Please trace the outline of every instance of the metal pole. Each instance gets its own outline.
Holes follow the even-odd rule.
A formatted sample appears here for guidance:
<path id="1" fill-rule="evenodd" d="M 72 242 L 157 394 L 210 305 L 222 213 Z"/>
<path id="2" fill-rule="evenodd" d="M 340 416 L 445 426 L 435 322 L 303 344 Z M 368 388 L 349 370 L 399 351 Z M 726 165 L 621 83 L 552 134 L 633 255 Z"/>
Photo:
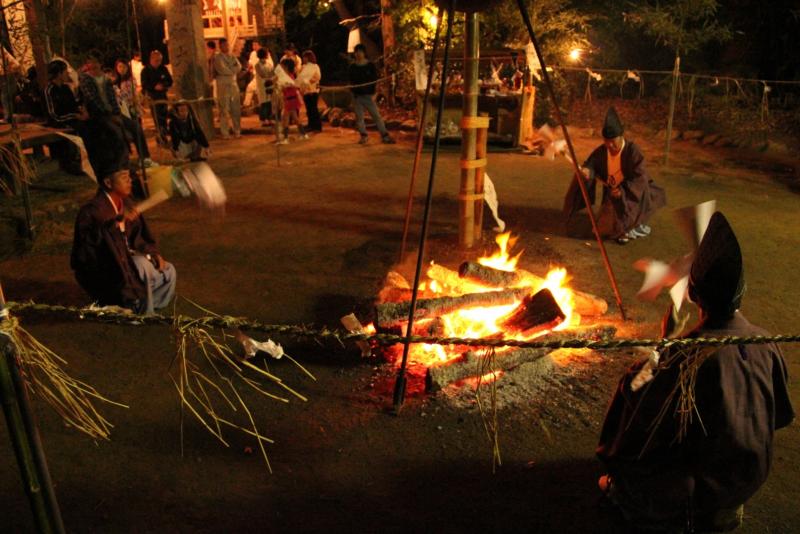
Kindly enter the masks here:
<path id="1" fill-rule="evenodd" d="M 479 44 L 479 20 L 477 12 L 465 13 L 464 77 L 464 88 L 462 114 L 461 179 L 459 195 L 459 247 L 463 249 L 471 249 L 475 243 L 475 169 L 467 167 L 463 163 L 474 161 L 476 156 L 477 129 L 472 125 L 463 124 L 464 120 L 477 116 L 478 106 L 478 66 Z"/>
<path id="2" fill-rule="evenodd" d="M 598 245 L 600 249 L 608 276 L 623 320 L 627 320 L 618 286 L 612 267 L 595 219 L 587 189 L 582 176 L 574 148 L 559 105 L 558 100 L 548 73 L 541 50 L 535 36 L 531 21 L 523 0 L 517 0 L 519 10 L 527 29 L 541 66 L 543 79 L 548 90 L 557 119 L 560 124 L 568 148 L 576 179 L 580 188 Z"/>
<path id="3" fill-rule="evenodd" d="M 673 80 L 671 92 L 666 137 L 666 142 L 664 160 L 664 164 L 668 166 L 671 143 L 671 140 L 673 124 L 673 120 L 676 103 L 678 82 L 680 77 L 680 57 L 676 54 L 673 72 Z"/>
<path id="4" fill-rule="evenodd" d="M 428 74 L 417 134 L 415 155 L 409 187 L 409 192 L 407 201 L 400 255 L 399 261 L 401 264 L 404 260 L 411 215 L 415 185 L 417 175 L 423 146 L 424 136 L 424 131 L 428 110 L 437 53 L 441 27 L 443 19 L 443 9 L 439 8 L 437 15 L 437 22 L 432 49 L 432 54 Z"/>
<path id="5" fill-rule="evenodd" d="M 415 314 L 425 246 L 432 202 L 434 180 L 440 142 L 441 130 L 441 121 L 443 112 L 446 89 L 446 85 L 443 79 L 440 88 L 434 141 L 426 199 L 419 241 L 419 245 L 409 313 L 409 317 L 401 364 L 397 375 L 393 397 L 395 414 L 399 414 L 405 398 L 406 384 L 406 372 L 412 332 Z M 443 64 L 443 74 L 447 71 L 452 33 L 454 10 L 454 0 L 450 0 L 447 12 L 447 25 Z"/>

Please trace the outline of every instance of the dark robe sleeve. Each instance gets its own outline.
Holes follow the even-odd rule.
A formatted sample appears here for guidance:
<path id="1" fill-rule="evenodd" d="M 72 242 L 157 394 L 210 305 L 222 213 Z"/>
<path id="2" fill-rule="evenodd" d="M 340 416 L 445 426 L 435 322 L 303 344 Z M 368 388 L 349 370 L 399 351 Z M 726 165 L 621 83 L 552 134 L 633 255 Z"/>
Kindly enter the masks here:
<path id="1" fill-rule="evenodd" d="M 174 151 L 177 151 L 179 147 L 181 139 L 179 129 L 177 124 L 177 120 L 174 116 L 170 115 L 169 120 L 168 128 L 171 142 L 171 146 Z"/>
<path id="2" fill-rule="evenodd" d="M 160 255 L 156 240 L 143 216 L 141 214 L 137 220 L 130 223 L 129 234 L 129 241 L 131 249 L 143 254 Z"/>
<path id="3" fill-rule="evenodd" d="M 605 153 L 602 146 L 594 150 L 582 166 L 588 168 L 590 173 L 589 180 L 585 181 L 590 202 L 594 205 L 596 198 L 596 189 L 597 175 L 602 176 L 604 167 L 600 167 Z M 585 203 L 578 182 L 579 177 L 573 177 L 564 200 L 563 211 L 564 218 L 569 219 L 572 215 L 585 207 Z"/>
<path id="4" fill-rule="evenodd" d="M 774 344 L 772 353 L 773 357 L 773 387 L 775 403 L 775 429 L 783 428 L 787 426 L 794 420 L 795 414 L 788 392 L 788 371 L 780 348 Z"/>
<path id="5" fill-rule="evenodd" d="M 174 84 L 172 76 L 166 66 L 162 65 L 161 67 L 163 70 L 164 78 L 163 83 L 165 90 L 165 91 L 170 88 Z"/>

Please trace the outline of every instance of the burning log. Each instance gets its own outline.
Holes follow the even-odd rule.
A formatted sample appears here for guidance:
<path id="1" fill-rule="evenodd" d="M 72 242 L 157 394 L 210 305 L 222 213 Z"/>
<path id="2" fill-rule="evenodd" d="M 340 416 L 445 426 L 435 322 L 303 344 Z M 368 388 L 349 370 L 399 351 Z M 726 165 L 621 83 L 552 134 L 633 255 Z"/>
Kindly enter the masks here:
<path id="1" fill-rule="evenodd" d="M 531 334 L 539 330 L 552 329 L 563 321 L 566 317 L 553 296 L 549 289 L 543 289 L 535 294 L 526 296 L 512 314 L 501 323 L 503 330 Z"/>
<path id="2" fill-rule="evenodd" d="M 521 300 L 530 292 L 530 288 L 517 288 L 498 291 L 492 291 L 481 293 L 474 293 L 451 297 L 441 297 L 417 300 L 415 318 L 437 317 L 461 309 L 509 305 Z M 376 326 L 385 329 L 407 321 L 410 309 L 410 302 L 389 302 L 376 304 Z"/>
<path id="3" fill-rule="evenodd" d="M 426 382 L 426 391 L 437 391 L 454 382 L 468 378 L 479 373 L 481 356 L 479 352 L 474 349 L 466 352 L 456 359 L 432 366 L 427 369 Z M 507 352 L 497 353 L 495 360 L 495 370 L 507 371 L 526 363 L 542 359 L 548 355 L 554 349 L 538 348 L 523 348 L 519 349 L 513 349 Z M 576 338 L 580 339 L 607 340 L 612 339 L 616 332 L 616 328 L 612 326 L 597 326 L 552 333 L 537 340 L 544 341 L 556 341 Z"/>
<path id="4" fill-rule="evenodd" d="M 519 285 L 523 282 L 523 278 L 517 271 L 506 271 L 485 266 L 477 262 L 466 261 L 460 265 L 458 271 L 460 278 L 491 287 L 507 287 Z"/>
<path id="5" fill-rule="evenodd" d="M 429 278 L 443 286 L 455 290 L 461 290 L 460 293 L 476 293 L 486 291 L 487 287 L 486 284 L 475 283 L 461 277 L 458 272 L 432 262 L 426 273 Z"/>
<path id="6" fill-rule="evenodd" d="M 459 268 L 459 275 L 466 280 L 488 287 L 507 287 L 530 286 L 540 287 L 546 283 L 544 279 L 528 271 L 520 269 L 516 271 L 504 271 L 483 265 L 476 262 L 464 262 Z M 594 317 L 604 315 L 608 309 L 608 305 L 605 300 L 587 293 L 573 290 L 574 303 L 575 307 L 574 312 L 583 317 Z"/>

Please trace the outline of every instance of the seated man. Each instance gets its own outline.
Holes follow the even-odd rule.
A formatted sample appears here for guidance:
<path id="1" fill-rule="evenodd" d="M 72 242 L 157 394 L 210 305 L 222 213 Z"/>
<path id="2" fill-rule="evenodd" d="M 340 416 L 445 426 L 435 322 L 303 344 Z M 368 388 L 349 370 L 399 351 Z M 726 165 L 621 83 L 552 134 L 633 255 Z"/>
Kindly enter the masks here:
<path id="1" fill-rule="evenodd" d="M 152 314 L 154 310 L 167 306 L 175 293 L 176 271 L 172 264 L 165 261 L 160 254 L 155 240 L 144 219 L 133 207 L 130 197 L 132 182 L 128 171 L 119 171 L 104 178 L 95 197 L 80 209 L 76 221 L 71 260 L 71 266 L 78 282 L 91 297 L 101 305 L 116 305 L 128 308 L 138 313 Z"/>
<path id="2" fill-rule="evenodd" d="M 191 161 L 201 161 L 205 159 L 203 156 L 203 149 L 208 149 L 209 145 L 208 141 L 202 129 L 198 123 L 188 103 L 184 102 L 177 102 L 169 120 L 169 131 L 173 156 L 179 159 L 188 159 Z"/>
<path id="3" fill-rule="evenodd" d="M 594 204 L 596 182 L 600 181 L 603 187 L 602 205 L 596 220 L 601 237 L 615 239 L 623 245 L 631 240 L 649 235 L 651 230 L 646 224 L 655 211 L 666 204 L 666 196 L 664 190 L 653 182 L 644 167 L 644 157 L 637 145 L 623 137 L 624 129 L 615 109 L 611 107 L 608 111 L 602 132 L 604 144 L 593 151 L 581 168 L 589 194 L 590 201 Z M 592 230 L 587 217 L 582 217 L 579 212 L 585 205 L 576 177 L 571 184 L 564 201 L 564 214 L 567 220 L 567 234 L 571 237 L 586 238 L 591 236 Z"/>
<path id="4" fill-rule="evenodd" d="M 774 431 L 788 425 L 795 418 L 787 389 L 787 368 L 779 347 L 771 344 L 688 347 L 671 347 L 653 355 L 653 361 L 637 364 L 621 379 L 602 428 L 597 454 L 610 475 L 600 478 L 600 487 L 630 522 L 640 529 L 683 527 L 690 518 L 697 531 L 730 530 L 741 523 L 744 504 L 766 480 L 772 460 Z M 725 217 L 719 212 L 713 215 L 691 266 L 689 296 L 700 308 L 700 324 L 685 337 L 711 337 L 766 335 L 765 331 L 749 323 L 738 310 L 745 287 L 740 247 Z M 664 320 L 665 335 L 673 329 L 674 313 L 670 310 Z"/>
<path id="5" fill-rule="evenodd" d="M 85 140 L 87 135 L 87 122 L 89 118 L 88 112 L 81 106 L 71 88 L 68 63 L 57 58 L 48 64 L 48 73 L 49 83 L 45 91 L 45 100 L 48 117 L 48 124 L 54 127 L 72 131 Z M 50 144 L 51 155 L 59 161 L 63 170 L 75 174 L 82 174 L 80 151 L 72 145 L 62 142 Z"/>

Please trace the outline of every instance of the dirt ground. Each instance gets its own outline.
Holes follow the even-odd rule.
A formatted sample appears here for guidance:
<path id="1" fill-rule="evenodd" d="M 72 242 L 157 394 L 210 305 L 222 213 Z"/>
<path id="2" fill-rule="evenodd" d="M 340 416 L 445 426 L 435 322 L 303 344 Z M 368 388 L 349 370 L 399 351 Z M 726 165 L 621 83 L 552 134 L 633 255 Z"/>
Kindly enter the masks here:
<path id="1" fill-rule="evenodd" d="M 502 378 L 499 389 L 525 386 L 499 413 L 502 467 L 492 475 L 490 445 L 474 402 L 451 402 L 450 393 L 411 396 L 399 418 L 387 413 L 393 381 L 393 367 L 379 360 L 363 361 L 353 348 L 280 341 L 318 377 L 313 383 L 287 362 L 270 363 L 272 369 L 310 400 L 283 404 L 247 395 L 259 427 L 277 442 L 267 448 L 275 474 L 268 475 L 252 439 L 230 431 L 226 449 L 192 419 L 185 423 L 185 454 L 181 457 L 178 399 L 167 373 L 175 352 L 168 327 L 123 327 L 28 318 L 24 322 L 31 332 L 69 361 L 69 370 L 130 410 L 104 406 L 103 412 L 115 425 L 110 442 L 96 442 L 64 426 L 49 408 L 37 402 L 40 429 L 67 529 L 76 532 L 277 532 L 290 531 L 429 532 L 620 532 L 618 517 L 601 505 L 595 482 L 601 471 L 593 455 L 603 413 L 620 372 L 635 358 L 631 353 L 585 354 L 572 364 L 568 359 L 544 382 L 527 388 L 523 369 Z M 315 138 L 282 148 L 279 168 L 272 138 L 253 128 L 240 140 L 214 142 L 211 164 L 225 183 L 229 199 L 225 216 L 208 216 L 188 200 L 174 200 L 146 214 L 167 259 L 177 265 L 179 294 L 220 313 L 247 316 L 267 322 L 337 326 L 339 317 L 353 311 L 364 318 L 384 276 L 397 259 L 413 152 L 411 134 L 394 146 L 381 145 L 373 133 L 367 146 L 358 146 L 354 132 L 331 128 Z M 660 167 L 661 145 L 649 131 L 632 129 L 628 136 L 643 145 L 654 178 L 666 189 L 671 208 L 716 199 L 736 230 L 744 252 L 749 290 L 742 311 L 754 322 L 776 333 L 796 333 L 800 280 L 797 196 L 783 180 L 785 171 L 756 158 L 743 162 L 736 151 L 676 142 L 670 169 Z M 559 216 L 570 173 L 567 162 L 501 152 L 490 154 L 488 171 L 497 186 L 502 214 L 526 251 L 520 264 L 534 272 L 555 264 L 568 266 L 574 286 L 614 302 L 596 244 L 564 238 Z M 40 183 L 68 191 L 33 191 L 39 235 L 32 247 L 7 245 L 0 278 L 8 299 L 80 305 L 89 303 L 73 279 L 68 260 L 75 212 L 95 191 L 88 179 L 47 174 Z M 800 427 L 796 424 L 777 434 L 772 475 L 747 507 L 743 532 L 795 532 L 800 530 Z M 645 255 L 668 260 L 687 251 L 666 208 L 652 220 L 653 236 L 626 246 L 607 245 L 631 320 L 622 326 L 624 335 L 654 335 L 667 298 L 645 304 L 634 299 L 642 277 L 631 264 Z M 456 260 L 458 153 L 449 148 L 439 161 L 428 257 Z M 0 506 L 4 511 L 1 531 L 32 531 L 32 522 L 4 425 L 0 427 Z M 800 407 L 800 350 L 786 345 L 793 400 Z M 598 140 L 584 129 L 576 132 L 577 153 L 586 156 Z M 20 210 L 6 198 L 3 222 Z M 418 186 L 415 221 L 419 221 L 423 183 Z M 419 174 L 427 178 L 428 153 Z M 183 301 L 179 310 L 196 313 Z"/>

